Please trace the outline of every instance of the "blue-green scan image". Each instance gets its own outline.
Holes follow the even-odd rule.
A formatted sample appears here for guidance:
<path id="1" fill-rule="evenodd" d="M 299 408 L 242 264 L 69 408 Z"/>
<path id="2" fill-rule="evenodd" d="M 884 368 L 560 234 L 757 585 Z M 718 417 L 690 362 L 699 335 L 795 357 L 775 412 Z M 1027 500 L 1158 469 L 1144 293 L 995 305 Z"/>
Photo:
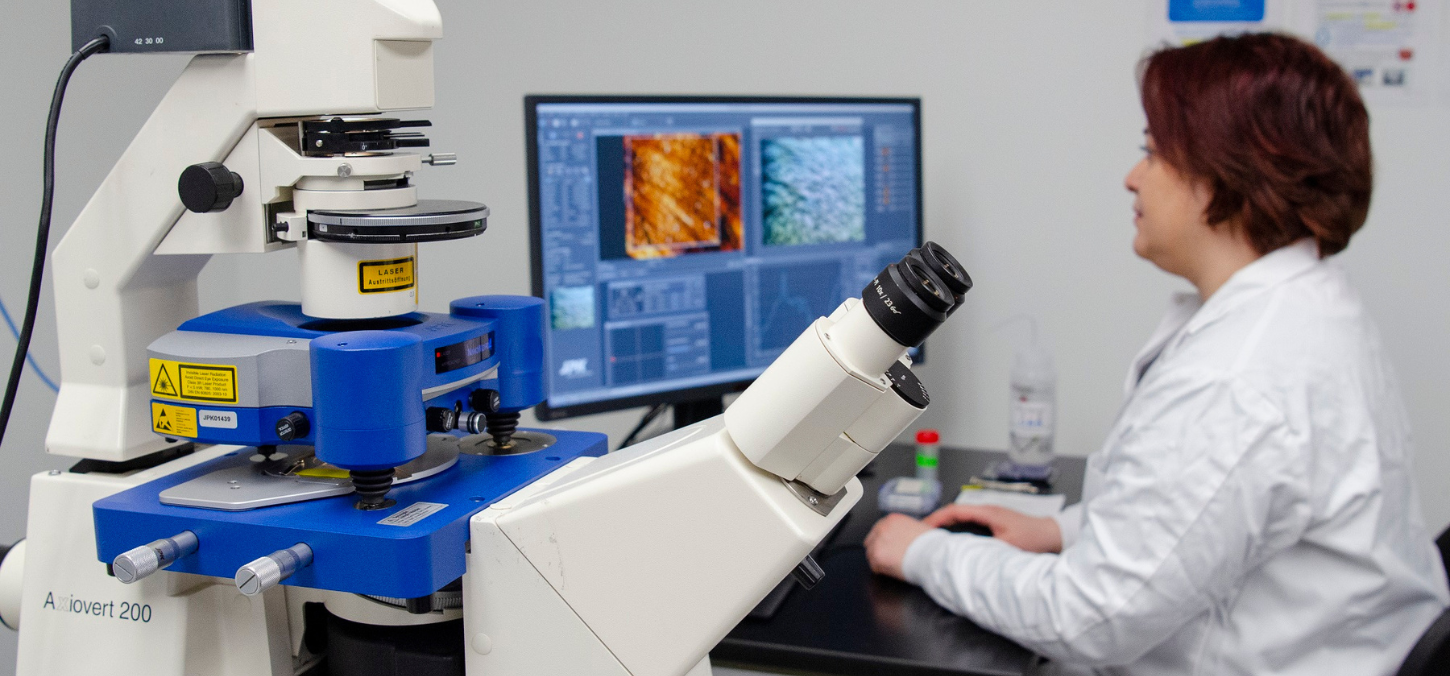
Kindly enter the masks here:
<path id="1" fill-rule="evenodd" d="M 762 140 L 762 187 L 764 244 L 769 246 L 857 242 L 865 240 L 865 169 L 863 136 L 774 137 Z"/>

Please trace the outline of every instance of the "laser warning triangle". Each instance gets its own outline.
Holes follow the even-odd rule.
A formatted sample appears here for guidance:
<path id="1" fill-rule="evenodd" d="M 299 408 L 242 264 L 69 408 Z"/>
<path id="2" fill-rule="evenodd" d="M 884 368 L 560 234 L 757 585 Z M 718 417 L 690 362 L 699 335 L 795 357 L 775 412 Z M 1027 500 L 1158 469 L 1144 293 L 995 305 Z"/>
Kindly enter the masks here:
<path id="1" fill-rule="evenodd" d="M 152 393 L 156 395 L 171 396 L 179 396 L 179 395 L 166 366 L 162 365 L 159 370 L 152 388 Z"/>

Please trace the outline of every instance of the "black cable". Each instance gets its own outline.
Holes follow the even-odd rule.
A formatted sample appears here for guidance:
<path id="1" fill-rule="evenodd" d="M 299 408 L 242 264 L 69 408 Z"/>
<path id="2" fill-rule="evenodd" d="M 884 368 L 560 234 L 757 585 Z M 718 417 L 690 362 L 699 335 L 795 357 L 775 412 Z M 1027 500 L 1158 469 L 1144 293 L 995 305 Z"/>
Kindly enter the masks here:
<path id="1" fill-rule="evenodd" d="M 90 41 L 68 59 L 59 76 L 51 103 L 45 137 L 43 192 L 36 244 L 30 279 L 26 309 L 0 412 L 0 442 L 2 442 L 8 425 L 26 357 L 28 353 L 39 303 L 45 259 L 48 249 L 54 191 L 55 140 L 64 96 L 70 77 L 82 61 L 92 55 L 106 50 L 110 44 L 107 36 L 101 36 Z"/>
<path id="2" fill-rule="evenodd" d="M 638 424 L 625 438 L 618 448 L 626 448 L 633 443 L 635 438 L 669 406 L 666 404 L 656 404 L 644 415 Z"/>

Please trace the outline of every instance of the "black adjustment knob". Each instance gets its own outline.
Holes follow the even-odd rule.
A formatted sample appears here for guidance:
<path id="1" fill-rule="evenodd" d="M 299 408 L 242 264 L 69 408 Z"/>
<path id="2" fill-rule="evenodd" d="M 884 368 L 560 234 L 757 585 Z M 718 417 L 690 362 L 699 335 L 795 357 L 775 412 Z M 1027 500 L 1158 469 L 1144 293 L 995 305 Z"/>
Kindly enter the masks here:
<path id="1" fill-rule="evenodd" d="M 244 184 L 240 175 L 231 171 L 221 163 L 207 162 L 190 166 L 182 172 L 178 185 L 178 192 L 183 203 L 188 210 L 197 213 L 219 212 L 227 209 L 235 198 L 243 192 Z"/>
<path id="2" fill-rule="evenodd" d="M 447 433 L 456 429 L 458 420 L 458 411 L 452 408 L 438 407 L 428 407 L 426 411 L 426 428 L 429 432 L 438 433 Z"/>
<path id="3" fill-rule="evenodd" d="M 292 441 L 298 438 L 306 437 L 310 432 L 310 422 L 303 412 L 294 412 L 277 421 L 275 428 L 276 434 L 283 441 Z"/>
<path id="4" fill-rule="evenodd" d="M 486 389 L 480 389 L 474 391 L 470 396 L 469 402 L 472 409 L 482 413 L 494 413 L 498 411 L 501 405 L 501 396 L 496 390 Z"/>
<path id="5" fill-rule="evenodd" d="M 826 576 L 823 568 L 808 554 L 792 572 L 791 575 L 802 587 L 808 590 L 812 588 L 817 584 Z"/>

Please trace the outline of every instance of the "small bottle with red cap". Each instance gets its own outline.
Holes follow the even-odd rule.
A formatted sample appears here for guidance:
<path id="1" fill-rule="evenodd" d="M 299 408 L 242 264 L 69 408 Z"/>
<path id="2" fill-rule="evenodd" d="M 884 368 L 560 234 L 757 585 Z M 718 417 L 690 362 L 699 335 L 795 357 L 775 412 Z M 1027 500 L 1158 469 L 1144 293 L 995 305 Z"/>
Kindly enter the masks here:
<path id="1" fill-rule="evenodd" d="M 940 436 L 937 430 L 931 429 L 922 429 L 917 431 L 915 438 L 916 445 L 915 450 L 916 478 L 921 480 L 934 482 L 938 481 L 937 471 L 940 454 Z"/>

